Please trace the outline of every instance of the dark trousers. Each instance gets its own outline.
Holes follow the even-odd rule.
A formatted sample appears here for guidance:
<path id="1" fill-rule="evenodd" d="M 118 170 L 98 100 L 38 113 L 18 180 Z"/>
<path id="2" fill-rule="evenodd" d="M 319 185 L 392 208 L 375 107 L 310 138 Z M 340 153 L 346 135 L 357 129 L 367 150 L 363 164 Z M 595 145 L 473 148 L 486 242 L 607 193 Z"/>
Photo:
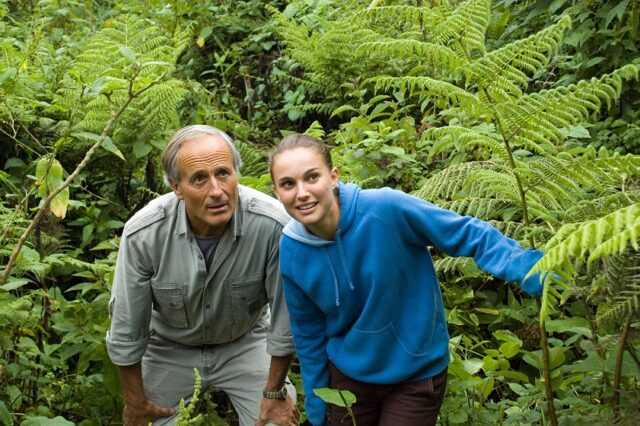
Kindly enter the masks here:
<path id="1" fill-rule="evenodd" d="M 387 385 L 363 383 L 350 378 L 337 369 L 333 364 L 329 362 L 330 382 L 330 387 L 334 389 L 349 390 L 356 396 L 356 403 L 351 407 L 358 426 L 426 426 L 435 425 L 444 396 L 447 379 L 447 369 L 433 377 L 417 381 Z M 330 405 L 330 425 L 353 425 L 346 408 Z"/>

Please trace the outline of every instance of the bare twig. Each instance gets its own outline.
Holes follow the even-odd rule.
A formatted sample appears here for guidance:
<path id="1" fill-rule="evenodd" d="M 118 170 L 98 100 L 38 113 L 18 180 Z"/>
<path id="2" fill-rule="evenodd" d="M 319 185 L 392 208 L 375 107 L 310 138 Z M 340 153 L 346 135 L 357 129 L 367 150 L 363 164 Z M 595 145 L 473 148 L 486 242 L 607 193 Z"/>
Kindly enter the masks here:
<path id="1" fill-rule="evenodd" d="M 97 140 L 86 153 L 83 159 L 72 173 L 56 188 L 46 197 L 38 211 L 27 228 L 22 234 L 11 255 L 0 280 L 0 284 L 6 283 L 20 251 L 29 236 L 39 221 L 46 212 L 52 200 L 71 183 L 86 166 L 93 155 L 100 147 L 111 131 L 117 121 L 122 114 L 128 107 L 131 101 L 162 80 L 166 73 L 162 73 L 156 80 L 137 92 L 133 92 L 133 78 L 130 83 L 129 92 L 129 96 L 126 101 L 117 111 L 113 111 L 109 120 L 105 126 L 102 133 Z"/>

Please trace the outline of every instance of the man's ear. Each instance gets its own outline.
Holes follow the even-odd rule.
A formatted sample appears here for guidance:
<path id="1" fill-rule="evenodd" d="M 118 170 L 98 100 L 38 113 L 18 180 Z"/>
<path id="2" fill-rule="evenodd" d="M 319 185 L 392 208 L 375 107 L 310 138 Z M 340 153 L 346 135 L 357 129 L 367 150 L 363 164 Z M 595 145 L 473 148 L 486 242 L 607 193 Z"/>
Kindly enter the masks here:
<path id="1" fill-rule="evenodd" d="M 179 183 L 173 182 L 175 181 L 170 181 L 171 186 L 173 190 L 173 191 L 178 199 L 182 199 L 184 198 L 181 192 L 180 188 Z"/>

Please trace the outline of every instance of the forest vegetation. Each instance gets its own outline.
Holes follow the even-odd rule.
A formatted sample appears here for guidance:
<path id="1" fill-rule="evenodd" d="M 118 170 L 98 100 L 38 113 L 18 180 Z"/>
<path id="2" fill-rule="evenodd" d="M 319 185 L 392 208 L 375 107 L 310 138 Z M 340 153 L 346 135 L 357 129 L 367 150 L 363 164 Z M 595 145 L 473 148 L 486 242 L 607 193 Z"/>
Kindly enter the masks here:
<path id="1" fill-rule="evenodd" d="M 451 358 L 446 397 L 438 421 L 443 425 L 514 425 L 637 424 L 640 401 L 640 85 L 639 1 L 632 0 L 292 0 L 184 1 L 0 0 L 0 425 L 121 425 L 122 399 L 117 371 L 107 357 L 104 339 L 109 322 L 108 303 L 120 233 L 126 220 L 153 198 L 169 190 L 164 184 L 158 156 L 173 131 L 187 124 L 211 124 L 231 134 L 243 156 L 242 183 L 272 194 L 265 155 L 288 132 L 305 132 L 327 140 L 343 179 L 368 188 L 390 186 L 418 196 L 443 207 L 488 221 L 510 237 L 546 253 L 535 269 L 551 277 L 540 299 L 527 297 L 514 283 L 504 283 L 481 272 L 471 260 L 434 253 L 449 323 Z M 181 424 L 234 424 L 232 409 L 222 394 L 206 391 L 198 396 L 208 408 L 198 418 L 190 408 L 183 412 Z M 297 365 L 291 373 L 301 393 Z"/>

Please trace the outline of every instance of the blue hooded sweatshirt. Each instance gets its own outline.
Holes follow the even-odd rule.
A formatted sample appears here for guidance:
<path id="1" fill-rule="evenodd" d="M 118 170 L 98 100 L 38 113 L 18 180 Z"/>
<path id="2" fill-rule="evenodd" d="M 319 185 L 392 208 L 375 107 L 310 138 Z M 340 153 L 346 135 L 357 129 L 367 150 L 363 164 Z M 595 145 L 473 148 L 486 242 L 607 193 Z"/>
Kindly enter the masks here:
<path id="1" fill-rule="evenodd" d="M 312 391 L 329 385 L 328 360 L 349 377 L 366 383 L 389 384 L 425 379 L 437 375 L 447 367 L 449 360 L 448 346 L 449 340 L 440 289 L 428 246 L 432 246 L 452 256 L 471 256 L 481 269 L 506 281 L 518 281 L 529 295 L 539 295 L 543 289 L 538 274 L 523 280 L 528 271 L 542 256 L 542 252 L 523 249 L 517 241 L 506 237 L 488 223 L 468 216 L 464 217 L 402 192 L 386 188 L 363 190 L 352 184 L 339 183 L 340 220 L 334 241 L 324 240 L 312 234 L 299 222 L 292 219 L 284 229 L 280 249 L 280 265 L 296 349 L 300 362 L 305 394 L 305 407 L 309 421 L 316 426 L 325 424 L 326 404 Z"/>

